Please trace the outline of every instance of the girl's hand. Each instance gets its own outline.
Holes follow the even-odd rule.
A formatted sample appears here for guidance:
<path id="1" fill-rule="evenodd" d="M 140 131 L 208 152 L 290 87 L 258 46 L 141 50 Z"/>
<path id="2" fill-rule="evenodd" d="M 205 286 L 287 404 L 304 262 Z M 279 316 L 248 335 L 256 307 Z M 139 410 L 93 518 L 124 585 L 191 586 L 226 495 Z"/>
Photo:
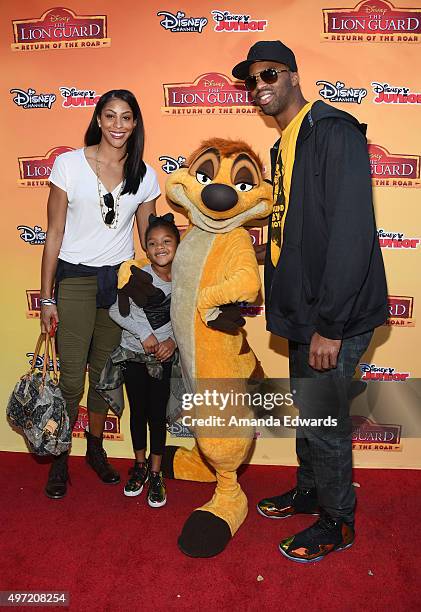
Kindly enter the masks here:
<path id="1" fill-rule="evenodd" d="M 149 336 L 141 343 L 144 349 L 146 354 L 155 354 L 159 346 L 159 343 L 157 339 L 154 334 L 152 334 Z"/>
<path id="2" fill-rule="evenodd" d="M 41 313 L 40 317 L 41 331 L 43 333 L 47 332 L 48 334 L 50 331 L 52 326 L 52 322 L 54 319 L 57 325 L 59 319 L 56 305 L 50 305 L 48 306 L 41 306 Z"/>
<path id="3" fill-rule="evenodd" d="M 169 359 L 173 354 L 176 348 L 176 344 L 172 338 L 168 338 L 160 343 L 158 349 L 155 354 L 155 357 L 161 361 L 165 361 Z"/>

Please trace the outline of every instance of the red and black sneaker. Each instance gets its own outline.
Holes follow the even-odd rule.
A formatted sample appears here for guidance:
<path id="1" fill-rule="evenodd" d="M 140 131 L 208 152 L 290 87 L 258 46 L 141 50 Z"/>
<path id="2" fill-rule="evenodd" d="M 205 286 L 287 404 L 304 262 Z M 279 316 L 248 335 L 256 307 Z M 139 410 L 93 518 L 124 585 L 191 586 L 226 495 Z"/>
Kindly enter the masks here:
<path id="1" fill-rule="evenodd" d="M 268 518 L 283 519 L 298 514 L 302 514 L 319 515 L 319 510 L 316 489 L 303 489 L 295 488 L 283 494 L 269 498 L 265 498 L 258 502 L 257 509 L 260 514 Z"/>
<path id="2" fill-rule="evenodd" d="M 279 545 L 280 552 L 287 558 L 293 561 L 303 563 L 316 562 L 322 560 L 329 552 L 344 550 L 352 546 L 355 536 L 354 525 L 347 523 L 340 519 L 335 519 L 324 513 L 318 521 L 308 528 L 282 541 Z"/>

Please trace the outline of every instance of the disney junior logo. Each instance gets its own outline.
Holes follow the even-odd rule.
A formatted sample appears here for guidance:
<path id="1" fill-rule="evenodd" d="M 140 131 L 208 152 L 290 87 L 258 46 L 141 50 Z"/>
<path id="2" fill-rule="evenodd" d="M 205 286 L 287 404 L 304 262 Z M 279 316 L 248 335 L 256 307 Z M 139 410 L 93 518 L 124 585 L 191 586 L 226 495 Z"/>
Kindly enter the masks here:
<path id="1" fill-rule="evenodd" d="M 100 94 L 97 94 L 95 90 L 87 89 L 80 89 L 73 87 L 60 86 L 60 92 L 63 99 L 62 106 L 63 108 L 82 107 L 90 107 L 95 106 L 98 101 L 100 97 Z"/>
<path id="2" fill-rule="evenodd" d="M 35 89 L 30 88 L 26 91 L 18 88 L 10 89 L 10 94 L 16 94 L 12 101 L 18 106 L 25 109 L 44 108 L 50 109 L 56 100 L 56 95 L 53 93 L 41 93 L 37 94 Z"/>
<path id="3" fill-rule="evenodd" d="M 163 161 L 162 169 L 163 169 L 165 173 L 170 174 L 175 171 L 179 169 L 185 162 L 187 158 L 180 156 L 176 159 L 172 157 L 168 156 L 160 156 L 158 161 Z"/>
<path id="4" fill-rule="evenodd" d="M 267 28 L 268 21 L 263 19 L 251 19 L 249 14 L 233 14 L 229 11 L 212 10 L 211 12 L 214 20 L 216 23 L 213 31 L 220 32 L 224 31 L 229 32 L 240 32 L 263 31 Z"/>
<path id="5" fill-rule="evenodd" d="M 185 12 L 179 11 L 175 14 L 165 11 L 159 11 L 156 16 L 161 16 L 164 18 L 160 21 L 160 25 L 166 30 L 173 32 L 192 32 L 201 33 L 208 22 L 208 19 L 204 17 L 186 17 Z"/>
<path id="6" fill-rule="evenodd" d="M 395 368 L 389 367 L 378 366 L 375 364 L 360 363 L 359 367 L 362 373 L 361 381 L 362 380 L 393 381 L 397 382 L 401 382 L 405 381 L 409 378 L 410 374 L 409 372 L 397 372 Z"/>
<path id="7" fill-rule="evenodd" d="M 361 104 L 362 100 L 367 96 L 367 90 L 364 88 L 347 88 L 343 82 L 337 80 L 335 85 L 329 81 L 319 80 L 315 84 L 322 87 L 319 92 L 320 96 L 332 102 L 343 103 L 354 103 Z"/>
<path id="8" fill-rule="evenodd" d="M 396 86 L 386 83 L 372 82 L 373 93 L 376 94 L 373 102 L 377 104 L 421 104 L 421 92 L 411 92 L 409 87 L 403 86 Z"/>
<path id="9" fill-rule="evenodd" d="M 411 250 L 417 249 L 420 245 L 421 239 L 416 237 L 406 236 L 403 232 L 385 231 L 383 228 L 379 228 L 377 231 L 379 242 L 381 248 Z"/>

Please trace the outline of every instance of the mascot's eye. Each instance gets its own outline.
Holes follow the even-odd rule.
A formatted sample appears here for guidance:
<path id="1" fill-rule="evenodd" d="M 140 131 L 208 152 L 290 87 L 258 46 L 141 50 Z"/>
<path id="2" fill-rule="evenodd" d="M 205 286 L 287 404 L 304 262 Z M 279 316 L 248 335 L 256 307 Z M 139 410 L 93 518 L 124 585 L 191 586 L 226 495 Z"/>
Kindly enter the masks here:
<path id="1" fill-rule="evenodd" d="M 196 172 L 196 178 L 198 182 L 204 185 L 207 185 L 212 182 L 211 178 L 202 172 Z"/>
<path id="2" fill-rule="evenodd" d="M 247 192 L 253 189 L 254 185 L 250 183 L 242 182 L 237 184 L 236 184 L 235 188 L 236 186 L 237 191 L 242 192 Z"/>

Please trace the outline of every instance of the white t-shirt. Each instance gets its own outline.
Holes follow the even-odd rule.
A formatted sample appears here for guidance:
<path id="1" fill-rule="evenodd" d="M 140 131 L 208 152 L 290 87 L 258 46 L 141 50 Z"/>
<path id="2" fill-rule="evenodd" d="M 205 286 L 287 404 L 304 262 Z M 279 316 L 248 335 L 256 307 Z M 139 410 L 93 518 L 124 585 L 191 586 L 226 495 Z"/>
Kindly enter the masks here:
<path id="1" fill-rule="evenodd" d="M 134 257 L 134 246 L 133 233 L 134 217 L 139 205 L 160 196 L 160 190 L 155 171 L 146 163 L 147 170 L 136 194 L 125 194 L 120 197 L 118 209 L 118 223 L 116 229 L 111 229 L 104 223 L 99 199 L 97 177 L 86 158 L 84 148 L 60 154 L 55 161 L 50 176 L 50 182 L 67 192 L 68 204 L 64 235 L 60 251 L 59 258 L 69 263 L 96 266 L 115 265 Z M 115 202 L 121 187 L 120 183 L 112 193 Z M 101 182 L 101 195 L 108 193 L 106 188 Z"/>

